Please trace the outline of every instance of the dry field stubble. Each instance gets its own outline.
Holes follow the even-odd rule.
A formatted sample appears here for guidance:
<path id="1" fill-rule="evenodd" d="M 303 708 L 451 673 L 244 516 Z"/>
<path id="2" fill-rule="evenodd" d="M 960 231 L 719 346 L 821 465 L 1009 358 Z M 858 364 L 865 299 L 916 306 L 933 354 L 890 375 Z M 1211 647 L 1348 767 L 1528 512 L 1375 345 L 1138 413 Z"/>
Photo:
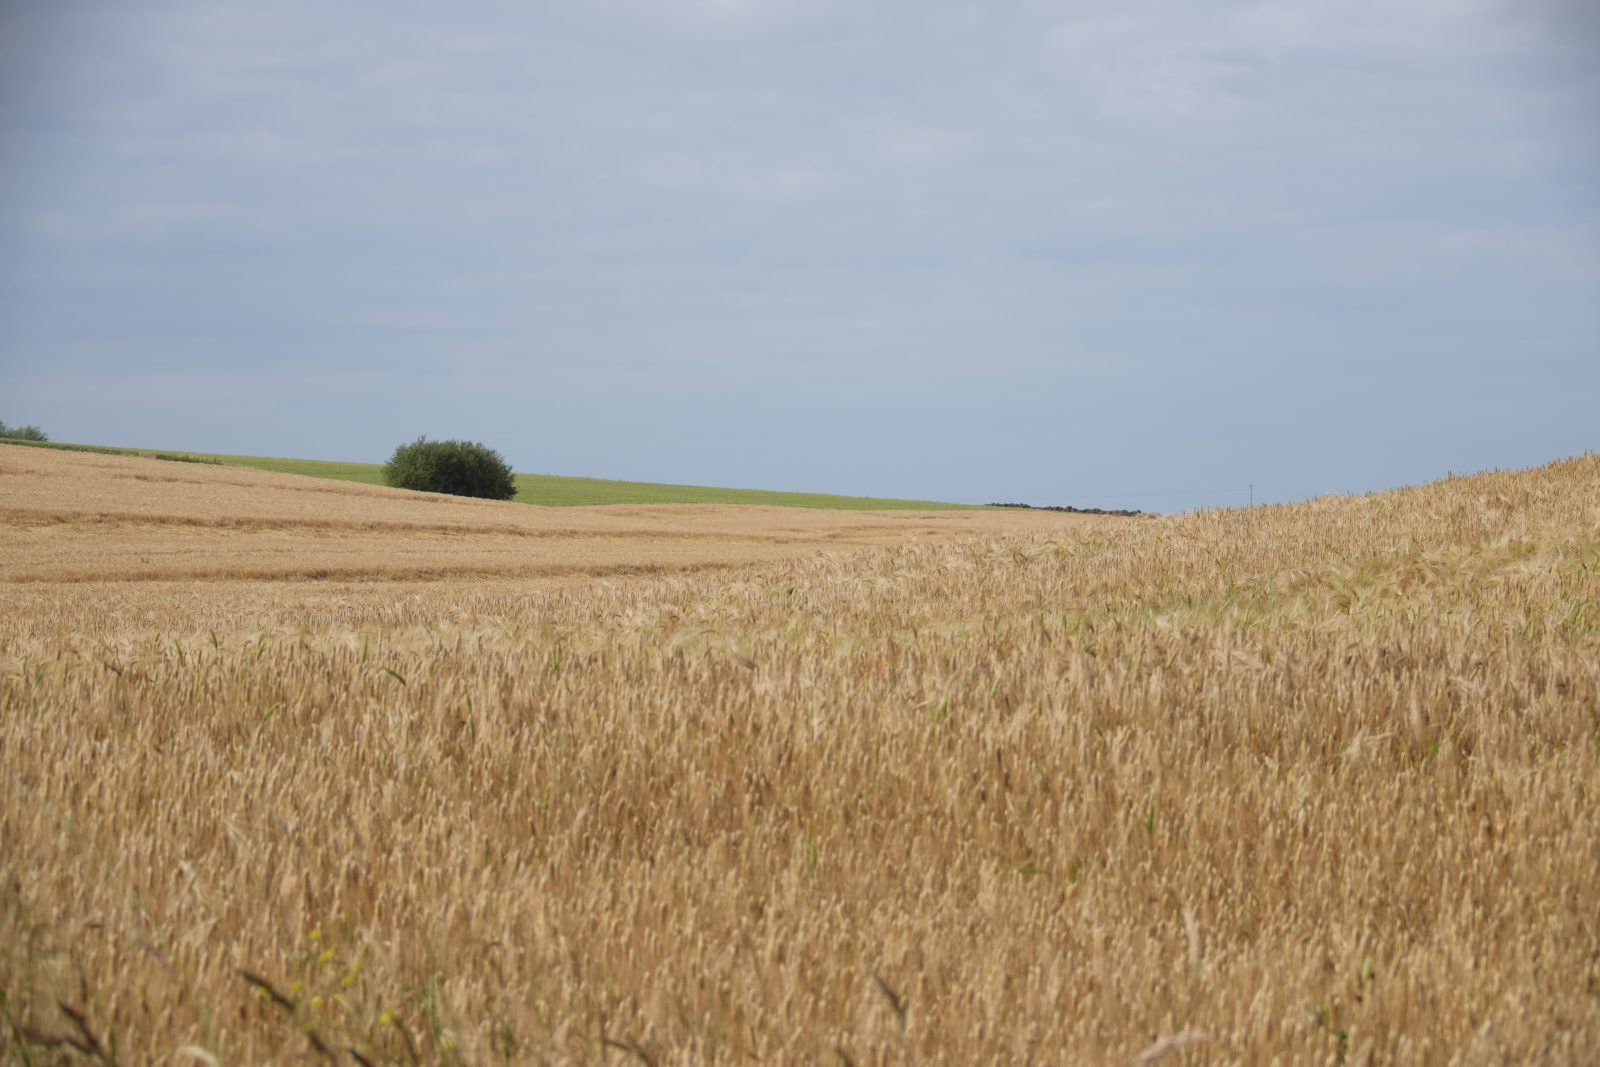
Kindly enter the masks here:
<path id="1" fill-rule="evenodd" d="M 550 517 L 524 506 L 431 504 L 393 494 L 318 503 L 275 480 L 168 487 L 155 505 L 114 498 L 125 465 L 51 469 L 110 480 L 84 518 L 42 486 L 55 476 L 4 462 L 0 570 L 0 1046 L 11 1063 L 92 1057 L 124 1063 L 1130 1063 L 1595 1063 L 1600 1052 L 1600 456 L 1375 496 L 1148 521 L 998 514 L 887 520 L 687 509 Z M 604 541 L 620 529 L 733 533 L 745 541 Z M 542 523 L 590 535 L 527 536 L 502 529 Z M 661 573 L 620 575 L 632 552 Z"/>

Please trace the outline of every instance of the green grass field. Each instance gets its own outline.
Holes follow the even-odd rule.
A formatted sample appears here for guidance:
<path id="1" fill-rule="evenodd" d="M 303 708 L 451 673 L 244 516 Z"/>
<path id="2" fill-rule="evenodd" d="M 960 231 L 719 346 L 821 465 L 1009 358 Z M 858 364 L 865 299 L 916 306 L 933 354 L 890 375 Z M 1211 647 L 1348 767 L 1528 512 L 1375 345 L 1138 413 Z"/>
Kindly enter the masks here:
<path id="1" fill-rule="evenodd" d="M 864 510 L 947 510 L 980 507 L 940 502 L 623 481 L 539 474 L 516 474 L 517 501 L 550 506 L 711 503 Z M 3 440 L 5 444 L 113 454 L 143 456 L 180 461 L 219 464 L 377 485 L 383 485 L 381 464 L 166 451 L 148 449 Z"/>

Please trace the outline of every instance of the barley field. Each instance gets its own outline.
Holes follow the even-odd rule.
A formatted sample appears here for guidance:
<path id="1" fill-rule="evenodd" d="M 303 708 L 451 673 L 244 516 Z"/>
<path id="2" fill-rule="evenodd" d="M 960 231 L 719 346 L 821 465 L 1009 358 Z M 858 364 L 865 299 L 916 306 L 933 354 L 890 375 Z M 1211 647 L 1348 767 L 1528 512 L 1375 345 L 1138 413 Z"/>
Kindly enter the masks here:
<path id="1" fill-rule="evenodd" d="M 456 500 L 230 468 L 16 448 L 0 453 L 0 1052 L 7 1064 L 1592 1064 L 1600 1062 L 1600 456 L 1306 504 L 1133 519 L 983 511 L 875 514 L 702 506 L 555 509 Z"/>

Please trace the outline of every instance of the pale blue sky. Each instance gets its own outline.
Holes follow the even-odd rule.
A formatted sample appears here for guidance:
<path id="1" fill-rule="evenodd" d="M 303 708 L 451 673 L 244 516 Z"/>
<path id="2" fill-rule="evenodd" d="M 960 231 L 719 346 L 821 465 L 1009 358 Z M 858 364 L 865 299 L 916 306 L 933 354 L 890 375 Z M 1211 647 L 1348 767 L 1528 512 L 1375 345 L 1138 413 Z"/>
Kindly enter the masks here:
<path id="1" fill-rule="evenodd" d="M 1532 464 L 1600 447 L 1600 9 L 1582 0 L 1284 0 L 1273 2 L 638 0 L 434 3 L 0 1 L 0 419 L 41 424 L 59 440 L 375 461 L 418 433 L 486 440 L 523 471 L 961 500 L 1179 508 L 1269 499 L 1381 488 L 1474 469 Z"/>

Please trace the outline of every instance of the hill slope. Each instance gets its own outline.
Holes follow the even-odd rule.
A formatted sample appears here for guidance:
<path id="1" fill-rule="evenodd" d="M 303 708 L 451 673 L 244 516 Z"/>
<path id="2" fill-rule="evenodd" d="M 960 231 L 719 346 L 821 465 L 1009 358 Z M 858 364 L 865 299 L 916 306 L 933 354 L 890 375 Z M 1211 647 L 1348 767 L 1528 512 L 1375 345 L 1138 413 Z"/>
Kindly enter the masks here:
<path id="1" fill-rule="evenodd" d="M 981 506 L 927 501 L 625 481 L 540 474 L 516 474 L 517 501 L 548 506 L 580 506 L 610 504 L 754 504 L 770 506 L 854 510 L 962 510 Z M 18 444 L 59 450 L 142 456 L 202 463 L 213 463 L 383 486 L 381 464 L 249 456 L 56 443 L 43 444 L 0 440 L 0 444 Z"/>
<path id="2" fill-rule="evenodd" d="M 0 581 L 147 581 L 159 579 L 287 579 L 298 577 L 395 580 L 430 577 L 515 578 L 657 572 L 730 565 L 973 534 L 1058 530 L 1073 520 L 1053 514 L 1010 514 L 996 510 L 879 511 L 707 504 L 628 504 L 552 509 L 410 491 L 209 463 L 159 462 L 149 457 L 76 451 L 0 448 L 0 474 L 8 490 L 0 500 Z"/>

